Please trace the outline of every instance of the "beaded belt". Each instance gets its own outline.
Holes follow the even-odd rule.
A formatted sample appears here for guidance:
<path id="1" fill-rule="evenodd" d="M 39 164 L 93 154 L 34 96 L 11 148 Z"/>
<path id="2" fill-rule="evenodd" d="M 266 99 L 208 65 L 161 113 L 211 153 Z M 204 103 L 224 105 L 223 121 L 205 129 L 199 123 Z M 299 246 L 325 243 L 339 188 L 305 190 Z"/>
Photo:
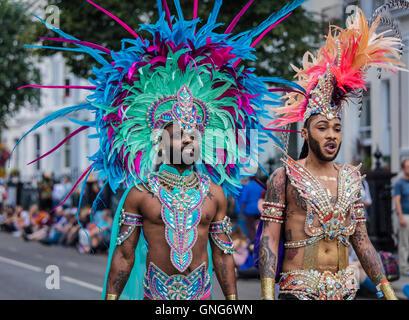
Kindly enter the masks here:
<path id="1" fill-rule="evenodd" d="M 151 262 L 146 273 L 143 281 L 144 287 L 144 297 L 153 300 L 205 300 L 211 293 L 211 278 L 207 271 L 205 262 L 203 263 L 191 273 L 187 276 L 178 274 L 169 276 L 155 265 L 155 264 Z"/>
<path id="2" fill-rule="evenodd" d="M 280 294 L 290 294 L 294 295 L 301 300 L 350 300 L 354 299 L 357 289 L 357 282 L 353 268 L 347 266 L 347 268 L 336 273 L 335 274 L 329 271 L 325 271 L 321 273 L 315 270 L 296 270 L 284 273 L 281 273 L 280 283 Z"/>

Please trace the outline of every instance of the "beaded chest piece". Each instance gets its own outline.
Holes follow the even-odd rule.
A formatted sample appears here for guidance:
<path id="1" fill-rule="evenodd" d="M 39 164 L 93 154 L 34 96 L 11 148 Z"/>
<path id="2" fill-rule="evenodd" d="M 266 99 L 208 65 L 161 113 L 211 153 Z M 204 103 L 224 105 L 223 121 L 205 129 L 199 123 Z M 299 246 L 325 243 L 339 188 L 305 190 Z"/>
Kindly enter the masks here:
<path id="1" fill-rule="evenodd" d="M 197 227 L 200 221 L 201 215 L 200 207 L 209 189 L 210 181 L 207 176 L 192 172 L 182 174 L 185 178 L 180 180 L 176 183 L 172 183 L 170 177 L 169 173 L 176 172 L 172 174 L 180 177 L 175 169 L 166 165 L 162 165 L 158 174 L 149 174 L 148 181 L 151 190 L 158 198 L 162 204 L 161 211 L 161 216 L 165 226 L 165 237 L 167 242 L 171 249 L 170 255 L 170 259 L 174 267 L 181 272 L 185 271 L 192 261 L 192 249 L 197 239 L 198 234 Z M 168 185 L 172 191 L 170 193 L 163 185 Z"/>
<path id="2" fill-rule="evenodd" d="M 282 159 L 285 165 L 287 174 L 293 187 L 295 187 L 300 195 L 305 201 L 307 205 L 307 213 L 304 228 L 305 232 L 310 238 L 304 240 L 288 242 L 284 245 L 288 248 L 292 248 L 301 247 L 315 243 L 322 239 L 329 241 L 336 240 L 346 246 L 350 246 L 347 237 L 355 232 L 357 222 L 365 219 L 363 212 L 362 203 L 358 203 L 361 196 L 361 182 L 363 178 L 359 173 L 360 166 L 351 168 L 344 165 L 339 171 L 338 178 L 338 195 L 336 204 L 332 205 L 329 197 L 325 189 L 319 181 L 303 166 L 297 163 L 292 158 Z M 318 227 L 313 225 L 314 219 L 314 215 L 316 215 L 320 224 Z M 347 225 L 347 219 L 350 212 L 350 223 Z"/>

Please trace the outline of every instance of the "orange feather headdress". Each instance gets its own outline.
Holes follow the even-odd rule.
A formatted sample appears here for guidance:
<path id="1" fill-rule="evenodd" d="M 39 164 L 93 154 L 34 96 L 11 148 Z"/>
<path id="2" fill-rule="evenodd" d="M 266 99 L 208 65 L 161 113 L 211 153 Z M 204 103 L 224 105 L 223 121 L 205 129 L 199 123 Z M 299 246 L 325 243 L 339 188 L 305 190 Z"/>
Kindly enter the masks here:
<path id="1" fill-rule="evenodd" d="M 282 115 L 271 123 L 280 127 L 294 122 L 305 121 L 313 114 L 323 114 L 329 119 L 340 116 L 343 102 L 353 93 L 359 93 L 366 88 L 366 81 L 365 77 L 368 69 L 374 67 L 395 72 L 403 69 L 404 64 L 400 60 L 402 49 L 402 39 L 398 36 L 385 36 L 390 30 L 379 33 L 375 33 L 382 19 L 380 13 L 370 25 L 360 8 L 356 14 L 347 24 L 346 30 L 336 26 L 330 26 L 325 45 L 319 49 L 316 57 L 310 52 L 305 52 L 302 63 L 302 68 L 292 67 L 296 73 L 297 83 L 304 88 L 305 93 L 291 92 L 284 96 L 285 102 L 284 107 L 275 109 L 275 113 Z"/>

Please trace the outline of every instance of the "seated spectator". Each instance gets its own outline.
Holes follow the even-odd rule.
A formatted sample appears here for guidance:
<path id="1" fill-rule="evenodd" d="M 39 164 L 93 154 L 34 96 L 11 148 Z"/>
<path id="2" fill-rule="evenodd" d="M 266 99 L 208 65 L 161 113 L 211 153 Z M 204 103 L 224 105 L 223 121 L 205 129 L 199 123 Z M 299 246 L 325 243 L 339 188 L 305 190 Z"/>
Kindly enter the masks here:
<path id="1" fill-rule="evenodd" d="M 68 218 L 67 216 L 68 221 L 67 224 L 64 229 L 65 231 L 61 238 L 59 243 L 64 246 L 76 246 L 78 243 L 78 232 L 80 229 L 76 215 L 76 208 L 72 208 L 68 213 Z M 81 210 L 80 213 L 80 222 L 81 220 L 81 216 L 83 216 L 83 214 Z M 80 223 L 82 225 L 84 221 Z M 84 209 L 87 210 L 89 209 Z"/>
<path id="2" fill-rule="evenodd" d="M 258 269 L 255 267 L 253 257 L 254 244 L 246 237 L 240 227 L 241 226 L 236 226 L 232 232 L 231 236 L 235 247 L 235 252 L 233 253 L 233 257 L 237 270 L 237 274 L 238 278 L 257 278 L 259 275 Z"/>
<path id="3" fill-rule="evenodd" d="M 90 252 L 100 253 L 106 251 L 107 247 L 105 244 L 109 243 L 110 234 L 112 225 L 111 211 L 108 209 L 102 210 L 102 219 L 98 224 L 95 220 L 87 224 L 86 231 L 82 230 L 83 229 L 79 230 L 79 244 L 78 249 L 80 253 L 92 253 Z"/>
<path id="4" fill-rule="evenodd" d="M 5 208 L 3 215 L 1 228 L 3 231 L 10 232 L 10 233 L 13 232 L 17 231 L 17 229 L 15 224 L 14 209 L 12 206 L 6 205 Z"/>
<path id="5" fill-rule="evenodd" d="M 31 218 L 31 228 L 32 234 L 24 234 L 23 237 L 26 240 L 36 240 L 38 241 L 46 239 L 48 235 L 52 221 L 51 217 L 48 211 L 38 210 L 38 205 L 33 205 L 32 210 L 30 214 Z"/>
<path id="6" fill-rule="evenodd" d="M 13 235 L 19 237 L 23 234 L 25 233 L 25 229 L 30 225 L 30 218 L 28 212 L 24 210 L 22 206 L 21 205 L 17 205 L 13 216 L 14 220 L 14 226 L 16 230 L 16 231 L 13 232 Z"/>
<path id="7" fill-rule="evenodd" d="M 45 239 L 41 240 L 42 243 L 47 244 L 55 244 L 59 242 L 59 240 L 63 234 L 63 232 L 64 228 L 67 223 L 67 218 L 66 218 L 64 209 L 60 206 L 55 211 L 55 216 L 54 221 L 49 230 L 48 236 Z"/>
<path id="8" fill-rule="evenodd" d="M 235 250 L 233 254 L 233 258 L 235 263 L 235 266 L 238 268 L 245 264 L 249 254 L 248 245 L 248 240 L 247 238 L 242 231 L 240 226 L 238 226 L 232 231 L 231 238 L 232 236 L 233 243 Z"/>

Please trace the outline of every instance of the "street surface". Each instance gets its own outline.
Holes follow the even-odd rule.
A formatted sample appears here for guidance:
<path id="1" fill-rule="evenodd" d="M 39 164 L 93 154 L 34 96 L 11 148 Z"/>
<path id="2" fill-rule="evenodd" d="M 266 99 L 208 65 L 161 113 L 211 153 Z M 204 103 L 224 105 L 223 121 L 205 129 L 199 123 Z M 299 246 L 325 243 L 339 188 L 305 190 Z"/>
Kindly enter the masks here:
<path id="1" fill-rule="evenodd" d="M 0 232 L 0 300 L 30 300 L 34 299 L 45 300 L 96 300 L 100 299 L 104 280 L 107 255 L 93 255 L 81 254 L 72 248 L 64 248 L 56 246 L 48 246 L 35 242 L 26 242 L 21 238 L 17 238 L 5 232 Z M 256 279 L 239 279 L 237 283 L 239 298 L 245 300 L 260 300 L 260 282 Z M 409 278 L 400 277 L 401 279 L 392 283 L 399 298 L 405 298 L 401 290 L 404 283 L 409 283 Z M 214 279 L 214 299 L 224 299 L 216 279 Z M 56 281 L 57 277 L 56 268 L 58 266 L 60 282 Z"/>

